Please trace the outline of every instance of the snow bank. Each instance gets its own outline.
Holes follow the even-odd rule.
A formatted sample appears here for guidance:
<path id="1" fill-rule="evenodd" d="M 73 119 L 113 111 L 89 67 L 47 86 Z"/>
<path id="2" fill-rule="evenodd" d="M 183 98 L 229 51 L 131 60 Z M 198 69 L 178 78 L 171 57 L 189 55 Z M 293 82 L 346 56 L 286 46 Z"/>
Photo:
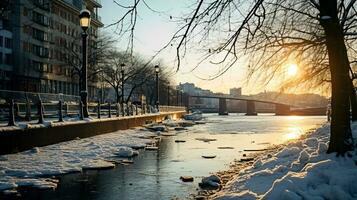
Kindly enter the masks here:
<path id="1" fill-rule="evenodd" d="M 346 157 L 338 157 L 334 154 L 326 154 L 329 136 L 329 125 L 325 124 L 314 132 L 309 134 L 307 138 L 301 141 L 296 141 L 288 144 L 281 150 L 274 155 L 261 157 L 251 167 L 241 170 L 234 179 L 227 183 L 224 189 L 215 196 L 215 199 L 223 200 L 232 199 L 268 199 L 291 200 L 314 199 L 331 199 L 342 200 L 357 199 L 357 169 L 356 165 L 357 159 L 357 153 L 353 153 L 352 158 Z M 357 136 L 357 122 L 352 125 L 352 129 L 355 139 Z"/>
<path id="2" fill-rule="evenodd" d="M 147 143 L 151 143 L 155 140 L 150 137 L 152 133 L 138 129 L 131 129 L 129 130 L 119 131 L 107 134 L 99 135 L 94 137 L 70 141 L 43 147 L 36 147 L 30 150 L 14 154 L 4 155 L 0 156 L 0 191 L 11 190 L 20 186 L 28 186 L 42 188 L 56 188 L 57 184 L 57 180 L 50 178 L 42 178 L 49 177 L 53 175 L 57 175 L 75 172 L 80 172 L 83 170 L 92 169 L 111 168 L 115 166 L 111 163 L 106 161 L 114 157 L 130 157 L 139 153 L 131 148 L 141 148 L 145 147 Z"/>

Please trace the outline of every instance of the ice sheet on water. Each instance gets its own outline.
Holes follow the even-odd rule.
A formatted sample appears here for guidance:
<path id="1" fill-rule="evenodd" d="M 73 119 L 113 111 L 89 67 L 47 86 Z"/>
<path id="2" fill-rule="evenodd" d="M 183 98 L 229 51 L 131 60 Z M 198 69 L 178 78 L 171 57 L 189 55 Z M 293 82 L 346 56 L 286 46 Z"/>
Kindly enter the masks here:
<path id="1" fill-rule="evenodd" d="M 101 168 L 113 167 L 113 164 L 105 161 L 105 158 L 116 156 L 120 148 L 131 149 L 130 147 L 145 147 L 147 143 L 152 143 L 154 140 L 144 136 L 152 134 L 148 131 L 143 131 L 139 129 L 131 129 L 129 130 L 119 131 L 107 134 L 100 135 L 93 137 L 69 141 L 43 147 L 36 147 L 30 150 L 14 154 L 0 155 L 0 191 L 7 190 L 26 185 L 27 186 L 42 188 L 53 188 L 58 183 L 39 177 L 63 174 L 82 171 L 82 169 Z M 136 152 L 132 150 L 133 155 Z M 143 138 L 137 137 L 142 135 Z"/>

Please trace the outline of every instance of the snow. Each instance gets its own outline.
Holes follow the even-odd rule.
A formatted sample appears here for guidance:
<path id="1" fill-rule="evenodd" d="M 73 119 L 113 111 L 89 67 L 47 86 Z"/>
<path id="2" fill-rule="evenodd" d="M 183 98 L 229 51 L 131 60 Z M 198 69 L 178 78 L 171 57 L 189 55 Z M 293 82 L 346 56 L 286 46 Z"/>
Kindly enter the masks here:
<path id="1" fill-rule="evenodd" d="M 282 200 L 323 199 L 331 199 L 342 200 L 357 199 L 357 169 L 356 164 L 357 160 L 357 156 L 356 152 L 352 153 L 352 157 L 336 157 L 336 154 L 326 154 L 329 136 L 329 124 L 326 124 L 312 133 L 307 133 L 306 139 L 297 140 L 285 145 L 282 149 L 270 156 L 262 156 L 255 161 L 253 165 L 240 171 L 222 190 L 215 195 L 215 199 L 223 200 L 234 199 L 278 199 Z M 352 131 L 355 139 L 357 136 L 357 123 L 352 123 Z"/>
<path id="2" fill-rule="evenodd" d="M 139 152 L 132 149 L 133 148 L 122 146 L 124 147 L 119 147 L 119 149 L 117 153 L 115 153 L 116 155 L 120 157 L 129 158 L 135 156 L 139 154 Z"/>
<path id="3" fill-rule="evenodd" d="M 57 180 L 53 176 L 76 172 L 80 172 L 83 170 L 109 168 L 115 167 L 115 165 L 107 160 L 112 160 L 113 157 L 131 157 L 139 153 L 131 148 L 144 148 L 148 144 L 152 144 L 155 140 L 152 133 L 146 130 L 137 128 L 100 135 L 94 137 L 75 140 L 42 147 L 35 147 L 27 151 L 14 154 L 0 155 L 0 191 L 9 191 L 21 186 L 27 186 L 40 188 L 53 189 L 57 187 Z M 50 178 L 43 178 L 45 177 L 52 177 Z"/>

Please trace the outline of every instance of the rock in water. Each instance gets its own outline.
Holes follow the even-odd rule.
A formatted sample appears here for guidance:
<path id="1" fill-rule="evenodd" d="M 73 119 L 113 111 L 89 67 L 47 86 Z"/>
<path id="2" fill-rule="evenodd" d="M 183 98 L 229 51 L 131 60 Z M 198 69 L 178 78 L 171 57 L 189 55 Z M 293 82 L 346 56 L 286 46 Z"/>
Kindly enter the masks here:
<path id="1" fill-rule="evenodd" d="M 148 127 L 148 129 L 156 132 L 158 131 L 162 132 L 166 130 L 166 127 L 161 125 L 156 125 L 154 126 Z"/>
<path id="2" fill-rule="evenodd" d="M 215 155 L 205 155 L 201 157 L 204 157 L 202 158 L 208 159 L 212 159 L 216 157 Z"/>
<path id="3" fill-rule="evenodd" d="M 145 150 L 158 150 L 158 147 L 152 146 L 149 146 L 145 147 Z"/>
<path id="4" fill-rule="evenodd" d="M 218 147 L 218 149 L 234 149 L 234 147 L 230 147 L 226 146 L 228 147 L 222 146 L 224 147 Z"/>
<path id="5" fill-rule="evenodd" d="M 221 180 L 218 176 L 214 175 L 212 175 L 208 177 L 204 177 L 199 185 L 202 188 L 212 188 L 216 189 L 220 187 Z"/>
<path id="6" fill-rule="evenodd" d="M 191 176 L 181 176 L 180 179 L 184 182 L 193 182 L 194 180 L 195 179 Z"/>
<path id="7" fill-rule="evenodd" d="M 175 127 L 174 129 L 175 131 L 188 130 L 186 128 L 182 127 Z"/>
<path id="8" fill-rule="evenodd" d="M 255 159 L 253 158 L 242 158 L 241 157 L 240 162 L 245 162 L 252 161 Z"/>
<path id="9" fill-rule="evenodd" d="M 36 153 L 40 153 L 40 148 L 39 147 L 35 147 L 31 149 L 30 152 L 35 154 Z"/>
<path id="10" fill-rule="evenodd" d="M 195 139 L 200 141 L 207 142 L 215 141 L 218 139 L 212 139 L 214 138 L 210 139 L 212 138 L 195 138 Z"/>

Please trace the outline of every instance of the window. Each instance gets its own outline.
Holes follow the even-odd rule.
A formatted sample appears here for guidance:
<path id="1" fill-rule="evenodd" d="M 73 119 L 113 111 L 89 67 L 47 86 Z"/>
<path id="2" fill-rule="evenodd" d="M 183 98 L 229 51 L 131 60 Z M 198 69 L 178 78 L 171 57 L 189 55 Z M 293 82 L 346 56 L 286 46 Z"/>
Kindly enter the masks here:
<path id="1" fill-rule="evenodd" d="M 33 21 L 34 21 L 42 25 L 49 26 L 50 24 L 50 22 L 49 17 L 46 16 L 37 12 L 33 11 Z"/>
<path id="2" fill-rule="evenodd" d="M 3 45 L 3 36 L 0 36 L 0 47 L 4 46 Z"/>
<path id="3" fill-rule="evenodd" d="M 41 41 L 50 41 L 50 37 L 49 33 L 43 31 L 35 28 L 33 28 L 33 38 L 34 38 Z"/>
<path id="4" fill-rule="evenodd" d="M 12 64 L 12 54 L 5 54 L 5 64 L 10 65 Z"/>
<path id="5" fill-rule="evenodd" d="M 41 70 L 41 65 L 43 64 L 37 61 L 32 60 L 34 61 L 32 61 L 32 66 L 34 70 L 42 71 Z"/>
<path id="6" fill-rule="evenodd" d="M 23 9 L 23 16 L 28 16 L 28 10 L 25 6 Z"/>
<path id="7" fill-rule="evenodd" d="M 48 58 L 49 54 L 48 48 L 42 47 L 43 46 L 33 45 L 32 48 L 32 52 L 36 55 L 42 57 Z"/>
<path id="8" fill-rule="evenodd" d="M 48 72 L 51 73 L 53 72 L 53 69 L 51 64 L 49 64 L 48 67 Z"/>
<path id="9" fill-rule="evenodd" d="M 0 52 L 0 64 L 3 64 L 3 54 L 4 53 Z"/>
<path id="10" fill-rule="evenodd" d="M 47 0 L 33 0 L 34 4 L 38 6 L 38 7 L 43 9 L 45 10 L 49 10 L 49 1 Z"/>
<path id="11" fill-rule="evenodd" d="M 43 72 L 47 72 L 48 70 L 48 64 L 43 64 L 42 66 L 42 70 Z"/>
<path id="12" fill-rule="evenodd" d="M 31 47 L 30 43 L 27 42 L 23 42 L 23 51 L 26 52 L 31 52 L 31 48 L 29 47 Z"/>
<path id="13" fill-rule="evenodd" d="M 29 26 L 24 26 L 23 28 L 23 32 L 31 36 L 33 35 L 32 32 L 33 34 L 33 29 Z"/>
<path id="14" fill-rule="evenodd" d="M 5 47 L 8 48 L 12 48 L 12 39 L 8 38 L 5 37 Z"/>

